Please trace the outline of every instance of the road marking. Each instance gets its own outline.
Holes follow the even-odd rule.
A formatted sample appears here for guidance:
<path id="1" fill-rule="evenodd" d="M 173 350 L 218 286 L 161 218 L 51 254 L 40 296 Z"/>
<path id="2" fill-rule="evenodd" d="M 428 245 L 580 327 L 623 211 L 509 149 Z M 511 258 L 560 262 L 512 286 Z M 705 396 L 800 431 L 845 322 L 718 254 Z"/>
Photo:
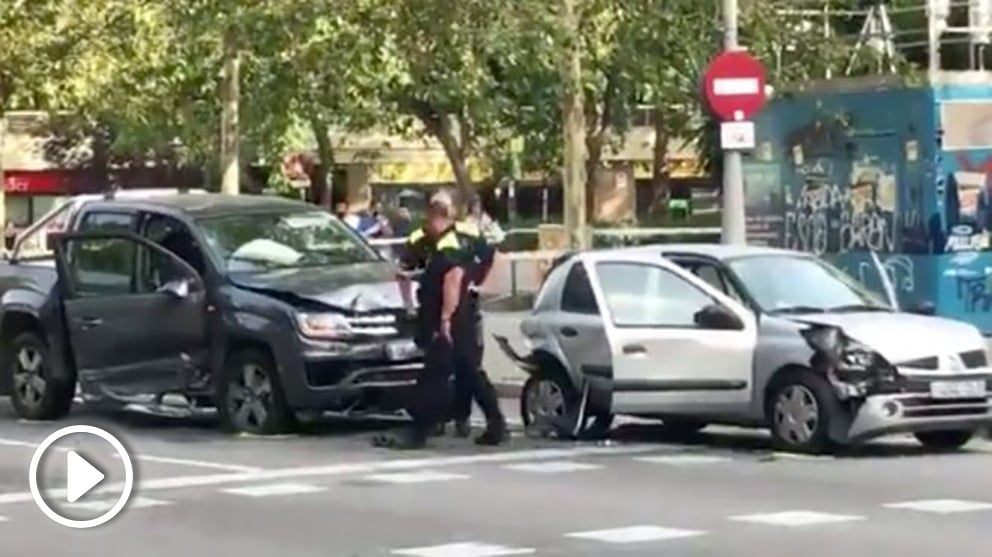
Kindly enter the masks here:
<path id="1" fill-rule="evenodd" d="M 38 448 L 38 443 L 9 439 L 0 439 L 0 446 L 20 447 L 34 449 Z M 54 447 L 51 449 L 61 452 L 67 452 L 74 449 L 67 447 Z"/>
<path id="2" fill-rule="evenodd" d="M 982 511 L 992 510 L 992 503 L 950 499 L 936 499 L 934 500 L 923 500 L 884 504 L 883 507 L 895 509 L 903 509 L 941 514 Z"/>
<path id="3" fill-rule="evenodd" d="M 283 483 L 281 484 L 271 484 L 238 488 L 225 489 L 220 491 L 228 494 L 255 497 L 277 496 L 307 494 L 322 492 L 327 488 L 304 484 Z"/>
<path id="4" fill-rule="evenodd" d="M 6 522 L 9 520 L 6 517 L 2 516 L 0 516 L 0 523 Z"/>
<path id="5" fill-rule="evenodd" d="M 190 459 L 167 457 L 136 455 L 137 460 L 167 464 L 171 464 L 212 469 L 223 470 L 233 472 L 255 472 L 262 471 L 263 468 L 251 466 L 219 463 L 215 462 Z M 113 456 L 118 459 L 121 457 L 115 453 Z"/>
<path id="6" fill-rule="evenodd" d="M 647 463 L 683 466 L 701 465 L 732 462 L 732 458 L 712 455 L 703 455 L 685 454 L 683 455 L 666 455 L 642 457 L 636 457 L 634 460 Z"/>
<path id="7" fill-rule="evenodd" d="M 763 514 L 743 515 L 730 517 L 730 520 L 788 527 L 798 527 L 811 525 L 863 520 L 862 516 L 831 514 L 802 510 Z"/>
<path id="8" fill-rule="evenodd" d="M 666 528 L 657 526 L 642 525 L 637 526 L 564 534 L 568 537 L 587 539 L 610 543 L 624 544 L 666 540 L 700 536 L 706 532 L 698 531 Z"/>
<path id="9" fill-rule="evenodd" d="M 118 500 L 100 500 L 91 502 L 75 503 L 66 505 L 67 508 L 104 513 L 114 507 Z M 138 497 L 129 501 L 126 508 L 131 509 L 149 508 L 150 507 L 170 505 L 171 502 Z"/>
<path id="10" fill-rule="evenodd" d="M 502 466 L 506 469 L 517 471 L 545 474 L 551 474 L 593 470 L 604 468 L 600 465 L 568 461 L 551 461 L 549 462 L 543 462 L 512 464 Z"/>
<path id="11" fill-rule="evenodd" d="M 532 554 L 537 551 L 532 548 L 518 548 L 475 542 L 464 542 L 441 545 L 407 549 L 393 550 L 390 554 L 414 557 L 493 557 Z"/>
<path id="12" fill-rule="evenodd" d="M 467 479 L 471 476 L 460 474 L 438 472 L 427 470 L 422 471 L 378 474 L 366 476 L 364 479 L 379 482 L 401 484 L 407 484 Z"/>
<path id="13" fill-rule="evenodd" d="M 535 460 L 552 460 L 582 457 L 631 455 L 659 452 L 659 445 L 613 445 L 609 446 L 582 446 L 563 449 L 541 449 L 488 453 L 461 456 L 412 459 L 380 460 L 367 462 L 335 464 L 308 467 L 273 469 L 250 472 L 182 476 L 152 479 L 140 482 L 135 489 L 144 492 L 173 489 L 214 486 L 226 484 L 334 476 L 353 474 L 370 474 L 384 472 L 480 464 L 497 464 Z M 0 494 L 0 505 L 29 502 L 33 501 L 30 491 Z M 119 494 L 122 486 L 119 482 L 97 487 L 92 493 Z M 53 497 L 64 496 L 65 490 L 60 489 L 47 491 Z"/>
<path id="14" fill-rule="evenodd" d="M 136 459 L 143 461 L 190 466 L 195 467 L 223 470 L 231 472 L 255 472 L 263 470 L 262 468 L 250 466 L 220 463 L 207 461 L 148 455 L 133 455 Z M 9 439 L 0 439 L 0 446 L 6 446 L 21 447 L 35 449 L 38 447 L 38 443 Z M 75 449 L 68 447 L 53 447 L 53 449 L 63 453 Z M 115 452 L 111 456 L 116 459 L 120 459 L 120 455 Z"/>

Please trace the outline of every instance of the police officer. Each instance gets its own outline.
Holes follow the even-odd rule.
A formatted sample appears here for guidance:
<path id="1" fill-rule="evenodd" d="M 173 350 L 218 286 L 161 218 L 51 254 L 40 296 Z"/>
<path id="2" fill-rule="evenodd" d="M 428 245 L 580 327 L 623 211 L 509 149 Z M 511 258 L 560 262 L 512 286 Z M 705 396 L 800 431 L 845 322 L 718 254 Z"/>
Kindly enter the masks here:
<path id="1" fill-rule="evenodd" d="M 449 418 L 455 420 L 455 435 L 466 438 L 471 432 L 469 421 L 473 397 L 487 416 L 487 431 L 476 440 L 481 444 L 497 444 L 507 439 L 505 420 L 499 408 L 498 399 L 495 389 L 481 368 L 483 344 L 481 311 L 479 305 L 477 285 L 482 283 L 491 268 L 496 250 L 488 245 L 472 222 L 461 221 L 454 223 L 452 233 L 470 270 L 469 298 L 466 300 L 475 319 L 473 337 L 476 343 L 470 354 L 471 358 L 461 358 L 455 374 L 455 394 Z M 439 240 L 437 236 L 430 234 L 426 227 L 414 231 L 408 239 L 401 254 L 400 266 L 408 273 L 424 267 Z M 449 217 L 454 213 L 454 203 L 449 195 L 442 191 L 432 198 L 432 204 L 444 208 Z M 408 301 L 408 307 L 412 306 L 409 281 L 401 280 L 404 296 Z M 418 329 L 430 336 L 430 328 L 421 320 Z M 444 434 L 444 422 L 441 422 L 435 434 Z M 418 344 L 425 345 L 424 335 L 420 334 Z M 423 307 L 424 302 L 421 298 L 419 304 Z"/>
<path id="2" fill-rule="evenodd" d="M 468 291 L 475 265 L 474 259 L 457 232 L 453 218 L 453 206 L 442 198 L 434 198 L 429 206 L 425 235 L 432 240 L 418 291 L 420 306 L 418 313 L 418 342 L 425 351 L 425 369 L 419 376 L 409 411 L 413 419 L 413 426 L 400 437 L 376 437 L 375 445 L 393 448 L 413 449 L 423 447 L 430 433 L 447 418 L 450 411 L 447 382 L 453 373 L 467 381 L 472 393 L 482 393 L 484 376 L 479 372 L 478 341 L 476 334 L 477 309 L 471 301 Z M 491 397 L 479 397 L 489 426 L 476 442 L 480 444 L 494 444 L 506 439 L 505 424 L 493 389 Z"/>

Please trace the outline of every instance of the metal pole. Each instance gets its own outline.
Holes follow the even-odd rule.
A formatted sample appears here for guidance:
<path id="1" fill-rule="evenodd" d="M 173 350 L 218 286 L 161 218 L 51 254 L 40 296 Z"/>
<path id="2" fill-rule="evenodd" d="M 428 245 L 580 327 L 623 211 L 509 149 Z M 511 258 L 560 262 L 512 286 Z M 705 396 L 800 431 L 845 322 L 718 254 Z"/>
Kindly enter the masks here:
<path id="1" fill-rule="evenodd" d="M 721 218 L 723 243 L 741 245 L 746 244 L 745 201 L 744 194 L 742 152 L 735 150 L 724 150 L 724 165 Z M 724 50 L 738 50 L 738 0 L 723 0 L 724 38 Z"/>

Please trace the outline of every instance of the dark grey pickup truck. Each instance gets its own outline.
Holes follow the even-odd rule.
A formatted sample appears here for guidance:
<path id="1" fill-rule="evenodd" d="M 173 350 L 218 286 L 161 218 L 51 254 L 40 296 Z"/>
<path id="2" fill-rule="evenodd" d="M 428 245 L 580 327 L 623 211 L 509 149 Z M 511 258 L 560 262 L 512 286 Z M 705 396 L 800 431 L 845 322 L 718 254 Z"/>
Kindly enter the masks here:
<path id="1" fill-rule="evenodd" d="M 215 408 L 225 426 L 237 431 L 267 434 L 291 429 L 299 415 L 316 411 L 354 412 L 398 410 L 423 363 L 413 340 L 414 332 L 395 281 L 395 268 L 349 227 L 315 206 L 273 197 L 175 194 L 139 199 L 91 199 L 57 224 L 57 235 L 44 223 L 20 239 L 0 268 L 0 394 L 8 394 L 21 417 L 34 420 L 55 419 L 68 413 L 76 396 L 95 406 L 174 415 Z M 39 240 L 53 251 L 26 248 Z"/>

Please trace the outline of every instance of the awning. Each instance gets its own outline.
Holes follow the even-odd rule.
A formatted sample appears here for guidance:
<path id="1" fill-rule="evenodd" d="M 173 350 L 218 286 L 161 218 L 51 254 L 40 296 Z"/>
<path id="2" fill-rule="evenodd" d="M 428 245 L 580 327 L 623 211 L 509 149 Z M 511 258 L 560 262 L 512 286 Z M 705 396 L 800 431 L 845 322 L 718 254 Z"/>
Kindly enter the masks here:
<path id="1" fill-rule="evenodd" d="M 446 161 L 425 161 L 423 162 L 407 162 L 369 163 L 370 171 L 369 182 L 375 184 L 395 184 L 399 185 L 416 184 L 450 184 L 456 182 L 451 164 Z M 468 165 L 469 174 L 473 182 L 482 181 L 490 177 L 492 173 L 488 166 L 478 161 L 470 161 Z"/>

